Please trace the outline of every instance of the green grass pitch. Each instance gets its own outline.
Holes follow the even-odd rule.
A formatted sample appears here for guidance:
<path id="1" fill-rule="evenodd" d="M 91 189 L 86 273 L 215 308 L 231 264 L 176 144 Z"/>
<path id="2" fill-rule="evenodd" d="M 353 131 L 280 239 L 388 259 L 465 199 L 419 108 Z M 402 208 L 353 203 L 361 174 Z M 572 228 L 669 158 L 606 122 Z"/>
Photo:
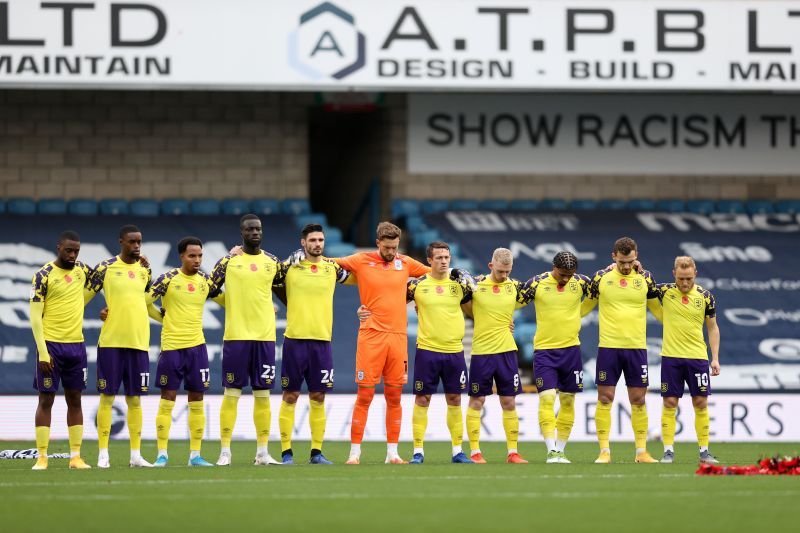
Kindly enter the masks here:
<path id="1" fill-rule="evenodd" d="M 343 466 L 350 444 L 327 442 L 324 452 L 337 465 L 251 466 L 255 445 L 251 442 L 234 442 L 232 467 L 187 468 L 188 442 L 171 442 L 171 465 L 164 469 L 129 469 L 127 442 L 117 440 L 111 447 L 111 470 L 68 471 L 66 459 L 51 459 L 49 471 L 31 472 L 32 461 L 0 460 L 0 511 L 2 531 L 9 533 L 63 529 L 70 531 L 116 533 L 151 530 L 180 532 L 297 531 L 402 531 L 410 533 L 429 531 L 562 531 L 589 532 L 702 531 L 787 531 L 797 527 L 797 506 L 800 501 L 800 477 L 695 477 L 696 446 L 684 443 L 676 446 L 677 461 L 674 465 L 634 464 L 632 443 L 612 444 L 613 465 L 594 465 L 596 443 L 572 443 L 567 450 L 573 465 L 544 465 L 544 445 L 524 442 L 520 451 L 532 463 L 528 465 L 505 465 L 503 443 L 486 443 L 482 448 L 490 465 L 450 465 L 448 443 L 427 443 L 425 465 L 384 465 L 385 444 L 365 443 L 361 466 Z M 793 454 L 800 450 L 800 443 L 713 444 L 712 451 L 728 463 L 751 464 L 761 455 Z M 302 464 L 307 459 L 308 443 L 295 443 L 295 459 Z M 92 465 L 96 460 L 96 443 L 86 442 L 83 454 Z M 203 455 L 212 462 L 216 460 L 218 443 L 207 443 Z M 33 442 L 0 442 L 2 448 L 33 448 Z M 154 460 L 155 444 L 147 441 L 142 448 L 147 459 Z M 50 452 L 67 451 L 67 443 L 53 442 Z M 410 458 L 410 443 L 400 443 L 403 457 Z M 660 444 L 650 443 L 650 451 L 660 457 Z M 270 444 L 273 456 L 280 456 L 277 443 Z"/>

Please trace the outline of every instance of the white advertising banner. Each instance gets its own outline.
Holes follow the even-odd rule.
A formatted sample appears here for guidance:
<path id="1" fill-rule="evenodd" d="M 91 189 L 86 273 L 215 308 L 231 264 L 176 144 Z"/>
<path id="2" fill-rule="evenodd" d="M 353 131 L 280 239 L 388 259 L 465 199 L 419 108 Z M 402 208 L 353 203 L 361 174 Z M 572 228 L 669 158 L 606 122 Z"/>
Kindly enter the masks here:
<path id="1" fill-rule="evenodd" d="M 797 415 L 800 410 L 800 394 L 714 394 L 709 399 L 712 441 L 738 442 L 773 441 L 800 442 L 800 426 Z M 37 396 L 0 396 L 0 440 L 34 440 L 33 418 L 37 403 Z M 356 395 L 329 395 L 326 400 L 327 418 L 326 440 L 350 441 L 350 420 Z M 596 441 L 594 418 L 596 394 L 592 391 L 577 395 L 574 430 L 570 439 L 574 441 Z M 516 398 L 520 420 L 520 441 L 541 441 L 537 418 L 538 395 L 522 394 Z M 612 440 L 633 441 L 633 434 L 630 423 L 630 406 L 622 388 L 612 409 Z M 487 398 L 482 419 L 482 439 L 488 441 L 504 441 L 501 411 L 497 396 Z M 446 422 L 446 406 L 442 395 L 435 395 L 429 409 L 429 419 L 426 439 L 432 441 L 450 441 Z M 371 407 L 365 437 L 369 441 L 385 441 L 385 404 L 378 394 Z M 676 440 L 690 442 L 695 441 L 691 398 L 686 396 L 680 400 Z M 246 394 L 239 403 L 239 416 L 233 438 L 252 440 L 256 437 L 252 421 L 252 401 Z M 219 440 L 219 412 L 222 396 L 206 396 L 206 439 Z M 144 424 L 142 435 L 144 439 L 155 439 L 155 420 L 159 399 L 157 395 L 143 397 Z M 67 439 L 66 410 L 63 398 L 59 396 L 54 403 L 51 435 L 52 439 Z M 177 402 L 173 415 L 172 439 L 188 439 L 186 401 L 183 395 Z M 294 433 L 294 439 L 310 440 L 307 397 L 302 395 L 297 406 Z M 93 440 L 97 438 L 94 420 L 99 400 L 97 396 L 86 396 L 83 401 L 86 439 Z M 125 423 L 126 403 L 121 397 L 115 404 L 112 425 L 112 439 L 128 439 Z M 660 436 L 661 398 L 653 393 L 647 395 L 651 439 Z M 411 418 L 414 396 L 407 394 L 402 397 L 403 417 L 401 441 L 412 440 Z M 271 396 L 272 412 L 277 413 L 280 406 L 280 394 Z M 272 439 L 278 439 L 277 416 L 273 416 Z"/>
<path id="2" fill-rule="evenodd" d="M 277 89 L 336 90 L 492 89 L 497 90 L 565 89 L 576 90 L 798 90 L 800 2 L 793 0 L 657 0 L 647 1 L 615 0 L 409 0 L 337 0 L 330 2 L 315 0 L 150 0 L 143 2 L 45 2 L 26 0 L 0 1 L 0 86 L 40 87 Z"/>
<path id="3" fill-rule="evenodd" d="M 485 94 L 411 94 L 408 108 L 408 170 L 412 173 L 481 174 L 595 174 L 748 175 L 794 175 L 800 166 L 800 95 L 748 95 L 560 94 Z"/>

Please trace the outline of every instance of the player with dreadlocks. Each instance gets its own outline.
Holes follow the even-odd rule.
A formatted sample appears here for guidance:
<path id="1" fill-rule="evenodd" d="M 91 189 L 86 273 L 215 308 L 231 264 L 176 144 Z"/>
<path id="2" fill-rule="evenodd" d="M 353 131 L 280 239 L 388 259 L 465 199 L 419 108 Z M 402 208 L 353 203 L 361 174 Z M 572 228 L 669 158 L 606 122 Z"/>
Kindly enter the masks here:
<path id="1" fill-rule="evenodd" d="M 554 256 L 552 271 L 535 276 L 526 282 L 524 290 L 526 301 L 533 301 L 535 308 L 537 327 L 534 339 L 534 378 L 539 394 L 539 424 L 548 451 L 546 463 L 570 463 L 564 452 L 574 421 L 574 406 L 575 394 L 583 389 L 583 366 L 578 335 L 581 325 L 581 300 L 588 295 L 589 278 L 576 273 L 578 265 L 577 257 L 572 252 L 562 251 Z M 555 413 L 556 390 L 560 405 L 557 419 Z"/>

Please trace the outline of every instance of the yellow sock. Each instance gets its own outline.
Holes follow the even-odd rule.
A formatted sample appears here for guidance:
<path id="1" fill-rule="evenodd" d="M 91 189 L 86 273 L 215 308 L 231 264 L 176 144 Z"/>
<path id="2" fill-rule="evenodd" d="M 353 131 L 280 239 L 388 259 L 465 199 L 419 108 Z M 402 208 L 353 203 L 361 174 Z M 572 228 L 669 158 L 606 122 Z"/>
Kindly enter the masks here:
<path id="1" fill-rule="evenodd" d="M 507 448 L 509 451 L 513 451 L 517 450 L 519 431 L 519 419 L 515 408 L 514 410 L 503 410 L 503 426 L 505 431 L 507 443 Z"/>
<path id="2" fill-rule="evenodd" d="M 234 428 L 236 423 L 238 402 L 241 395 L 241 389 L 225 388 L 220 411 L 220 439 L 222 448 L 230 448 Z"/>
<path id="3" fill-rule="evenodd" d="M 126 396 L 126 402 L 128 407 L 127 422 L 129 430 L 130 442 L 130 450 L 135 451 L 140 450 L 141 446 L 141 435 L 143 424 L 143 420 L 141 402 L 141 398 L 138 396 Z"/>
<path id="4" fill-rule="evenodd" d="M 269 394 L 269 390 L 257 390 L 253 392 L 254 400 L 253 419 L 256 431 L 257 441 L 257 447 L 266 447 L 268 444 L 271 422 L 271 416 Z"/>
<path id="5" fill-rule="evenodd" d="M 295 410 L 296 404 L 292 403 L 292 404 L 282 401 L 279 413 L 279 426 L 282 452 L 292 448 L 292 437 L 295 418 Z"/>
<path id="6" fill-rule="evenodd" d="M 466 417 L 466 425 L 468 437 L 470 444 L 471 451 L 479 450 L 480 444 L 479 446 L 481 427 L 481 411 L 470 407 L 468 407 Z"/>
<path id="7" fill-rule="evenodd" d="M 428 407 L 419 406 L 415 403 L 413 408 L 412 421 L 412 425 L 413 443 L 416 454 L 416 449 L 422 449 L 424 445 L 424 438 L 427 427 L 428 419 Z"/>
<path id="8" fill-rule="evenodd" d="M 114 396 L 110 395 L 101 394 L 96 419 L 98 438 L 98 445 L 99 449 L 108 449 L 112 416 L 112 409 L 114 400 Z"/>
<path id="9" fill-rule="evenodd" d="M 706 448 L 709 446 L 710 425 L 710 417 L 707 406 L 706 408 L 695 408 L 695 427 L 699 446 Z"/>
<path id="10" fill-rule="evenodd" d="M 35 430 L 36 438 L 36 444 L 38 452 L 40 457 L 46 457 L 48 450 L 50 435 L 50 426 L 36 426 Z"/>
<path id="11" fill-rule="evenodd" d="M 648 418 L 646 405 L 632 405 L 632 414 L 631 421 L 635 437 L 635 446 L 637 450 L 646 449 L 646 445 L 648 428 Z"/>
<path id="12" fill-rule="evenodd" d="M 556 422 L 557 432 L 557 439 L 565 443 L 569 438 L 574 424 L 575 414 L 575 406 L 574 408 L 575 397 L 575 393 L 570 393 L 560 392 L 559 397 L 560 407 Z"/>
<path id="13" fill-rule="evenodd" d="M 600 449 L 611 449 L 609 444 L 611 425 L 611 403 L 605 404 L 598 401 L 596 407 L 595 419 L 598 441 Z"/>
<path id="14" fill-rule="evenodd" d="M 662 409 L 661 426 L 662 424 L 662 441 L 665 446 L 672 446 L 674 443 L 674 438 L 676 430 L 676 418 L 677 408 L 673 408 L 664 406 Z"/>
<path id="15" fill-rule="evenodd" d="M 68 427 L 68 433 L 69 443 L 71 455 L 80 455 L 81 448 L 83 435 L 83 425 L 74 425 Z"/>
<path id="16" fill-rule="evenodd" d="M 161 398 L 159 404 L 158 411 L 156 417 L 156 426 L 157 446 L 158 450 L 166 450 L 168 447 L 168 442 L 172 419 L 172 413 L 174 408 L 175 402 L 167 399 Z"/>
<path id="17" fill-rule="evenodd" d="M 190 437 L 190 451 L 195 451 L 199 452 L 201 449 L 201 444 L 205 429 L 205 425 L 206 421 L 205 416 L 204 403 L 201 399 L 200 401 L 192 401 L 188 402 L 189 413 L 188 414 L 188 422 Z"/>
<path id="18" fill-rule="evenodd" d="M 545 441 L 548 450 L 555 450 L 555 435 L 556 419 L 554 407 L 555 404 L 556 392 L 553 388 L 539 393 L 539 401 L 538 414 L 540 430 Z"/>
<path id="19" fill-rule="evenodd" d="M 448 405 L 447 408 L 446 422 L 451 436 L 451 443 L 453 447 L 458 447 L 462 446 L 463 438 L 464 424 L 461 406 L 456 406 Z"/>
<path id="20" fill-rule="evenodd" d="M 311 431 L 311 448 L 313 449 L 322 450 L 322 446 L 326 427 L 326 415 L 324 402 L 321 402 L 310 400 L 309 422 Z"/>

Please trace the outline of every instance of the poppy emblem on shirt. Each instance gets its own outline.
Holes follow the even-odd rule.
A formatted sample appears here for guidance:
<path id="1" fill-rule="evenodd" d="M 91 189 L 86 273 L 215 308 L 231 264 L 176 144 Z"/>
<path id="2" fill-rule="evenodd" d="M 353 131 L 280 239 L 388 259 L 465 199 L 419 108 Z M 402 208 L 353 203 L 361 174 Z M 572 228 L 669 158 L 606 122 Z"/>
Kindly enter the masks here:
<path id="1" fill-rule="evenodd" d="M 128 277 L 131 279 L 135 279 L 135 274 L 134 272 L 129 270 L 128 273 Z"/>
<path id="2" fill-rule="evenodd" d="M 72 281 L 72 277 L 68 275 L 65 275 L 64 279 L 67 284 L 71 283 Z"/>
<path id="3" fill-rule="evenodd" d="M 437 286 L 436 288 L 436 292 L 437 294 L 441 294 L 445 291 L 444 290 L 441 286 Z"/>
<path id="4" fill-rule="evenodd" d="M 681 302 L 683 303 L 681 304 L 687 305 L 689 302 L 689 298 L 686 296 L 682 296 Z"/>
<path id="5" fill-rule="evenodd" d="M 251 263 L 250 266 L 250 270 L 254 272 L 258 270 L 258 268 L 256 264 L 255 263 Z"/>
<path id="6" fill-rule="evenodd" d="M 628 285 L 627 280 L 623 279 L 620 279 L 619 285 L 624 288 L 625 287 Z"/>
<path id="7" fill-rule="evenodd" d="M 557 290 L 560 294 L 561 293 L 565 291 L 565 286 L 563 286 L 559 285 L 558 287 L 557 285 Z"/>
<path id="8" fill-rule="evenodd" d="M 317 273 L 318 269 L 319 268 L 315 265 L 311 265 L 310 269 L 312 273 Z"/>
<path id="9" fill-rule="evenodd" d="M 195 285 L 191 283 L 190 282 L 187 286 L 188 291 L 190 292 L 194 292 L 196 289 L 195 290 Z"/>
<path id="10" fill-rule="evenodd" d="M 492 290 L 496 294 L 500 293 L 500 287 L 498 286 L 494 286 Z"/>

